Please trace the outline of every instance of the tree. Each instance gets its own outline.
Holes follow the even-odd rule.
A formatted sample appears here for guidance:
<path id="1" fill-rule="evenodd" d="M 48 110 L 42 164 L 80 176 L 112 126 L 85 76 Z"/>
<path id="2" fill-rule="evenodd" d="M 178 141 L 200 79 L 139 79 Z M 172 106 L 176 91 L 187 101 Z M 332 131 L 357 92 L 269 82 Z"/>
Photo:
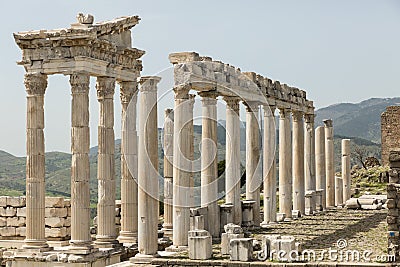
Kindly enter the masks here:
<path id="1" fill-rule="evenodd" d="M 353 157 L 354 157 L 361 163 L 363 168 L 366 169 L 368 168 L 366 166 L 364 160 L 367 156 L 367 151 L 365 147 L 363 146 L 356 145 L 354 144 L 353 148 L 352 153 L 351 153 Z"/>

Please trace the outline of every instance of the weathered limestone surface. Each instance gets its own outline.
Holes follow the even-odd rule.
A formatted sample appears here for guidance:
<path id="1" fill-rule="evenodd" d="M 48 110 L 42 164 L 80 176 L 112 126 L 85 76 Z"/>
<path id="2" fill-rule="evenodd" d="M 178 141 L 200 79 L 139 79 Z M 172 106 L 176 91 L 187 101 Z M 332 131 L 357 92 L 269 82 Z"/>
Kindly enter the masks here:
<path id="1" fill-rule="evenodd" d="M 343 181 L 341 177 L 335 177 L 335 206 L 341 206 L 343 203 Z"/>
<path id="2" fill-rule="evenodd" d="M 305 187 L 306 191 L 314 191 L 313 197 L 311 200 L 311 207 L 312 211 L 316 211 L 315 200 L 316 181 L 315 170 L 315 139 L 314 120 L 315 114 L 306 114 L 305 117 L 306 124 L 305 129 L 305 142 L 304 146 L 305 152 L 304 151 L 305 156 L 305 160 L 304 164 L 305 170 Z"/>
<path id="3" fill-rule="evenodd" d="M 233 204 L 233 223 L 240 225 L 242 220 L 242 212 L 240 200 L 240 180 L 241 176 L 240 169 L 240 128 L 239 105 L 239 98 L 229 97 L 223 98 L 226 102 L 226 156 L 225 173 L 226 181 L 225 185 L 226 199 L 226 203 L 230 203 Z"/>
<path id="4" fill-rule="evenodd" d="M 189 259 L 196 260 L 206 260 L 211 258 L 212 256 L 212 238 L 209 232 L 205 230 L 195 230 L 193 231 L 189 231 L 188 236 Z"/>
<path id="5" fill-rule="evenodd" d="M 290 112 L 285 109 L 280 109 L 279 132 L 279 162 L 282 164 L 279 164 L 279 212 L 285 214 L 285 218 L 291 218 L 292 214 L 292 181 L 291 177 L 292 171 L 291 143 L 290 132 Z"/>
<path id="6" fill-rule="evenodd" d="M 262 223 L 264 225 L 271 223 L 276 222 L 276 179 L 276 140 L 275 111 L 275 106 L 264 105 L 264 134 L 263 138 L 264 142 L 263 147 L 263 170 L 264 202 L 264 219 Z"/>
<path id="7" fill-rule="evenodd" d="M 218 197 L 218 187 L 217 180 L 218 176 L 217 163 L 217 106 L 216 94 L 213 92 L 208 93 L 206 92 L 201 94 L 202 108 L 202 122 L 201 171 L 201 207 L 207 207 L 208 210 L 206 228 L 213 237 L 219 237 L 220 233 L 219 212 L 219 208 L 217 203 Z"/>
<path id="8" fill-rule="evenodd" d="M 174 114 L 172 109 L 165 109 L 164 136 L 164 223 L 163 225 L 164 235 L 168 236 L 172 238 L 173 218 L 173 212 L 172 208 L 173 200 L 173 188 L 172 184 L 173 176 L 173 140 L 174 122 L 173 118 Z"/>
<path id="9" fill-rule="evenodd" d="M 351 154 L 350 149 L 350 139 L 343 139 L 342 142 L 342 171 L 343 191 L 343 199 L 342 203 L 345 203 L 351 196 L 351 173 L 350 158 Z"/>
<path id="10" fill-rule="evenodd" d="M 116 188 L 115 173 L 115 162 L 114 153 L 115 149 L 114 122 L 114 100 L 115 79 L 108 77 L 98 77 L 96 85 L 97 95 L 98 101 L 100 105 L 100 114 L 98 130 L 98 166 L 97 170 L 98 188 L 98 196 L 97 213 L 98 227 L 95 244 L 100 247 L 109 247 L 115 245 L 117 242 L 116 237 L 116 231 L 114 215 L 115 211 L 115 192 Z"/>
<path id="11" fill-rule="evenodd" d="M 71 180 L 71 241 L 70 239 L 71 248 L 84 249 L 90 248 L 92 243 L 90 233 L 90 190 L 89 185 L 90 173 L 89 160 L 90 140 L 89 117 L 89 82 L 90 78 L 88 74 L 84 73 L 77 73 L 70 76 L 70 82 L 72 94 L 72 103 L 71 114 L 72 122 L 71 137 L 72 143 L 71 147 L 72 153 Z"/>
<path id="12" fill-rule="evenodd" d="M 140 95 L 139 118 L 139 138 L 138 149 L 139 153 L 138 164 L 138 230 L 138 245 L 139 253 L 135 257 L 144 257 L 157 255 L 158 243 L 158 226 L 159 208 L 158 204 L 159 188 L 158 159 L 157 102 L 157 83 L 162 79 L 153 75 L 148 77 L 141 77 L 140 82 Z"/>
<path id="13" fill-rule="evenodd" d="M 322 194 L 321 199 L 322 208 L 325 209 L 326 207 L 326 180 L 325 157 L 325 131 L 323 126 L 320 126 L 316 128 L 315 133 L 316 138 L 315 139 L 315 151 L 316 173 L 316 189 L 318 190 L 322 190 L 321 193 Z"/>
<path id="14" fill-rule="evenodd" d="M 335 206 L 335 189 L 334 156 L 333 131 L 333 127 L 332 120 L 324 120 L 325 138 L 325 157 L 326 179 L 326 206 L 331 207 Z"/>
<path id="15" fill-rule="evenodd" d="M 305 196 L 304 171 L 304 157 L 305 159 L 304 150 L 304 131 L 303 114 L 295 110 L 292 114 L 292 125 L 293 129 L 292 133 L 293 143 L 292 141 L 293 146 L 292 147 L 293 151 L 292 155 L 293 173 L 293 210 L 298 210 L 303 215 L 305 211 Z"/>
<path id="16" fill-rule="evenodd" d="M 388 209 L 387 221 L 388 227 L 388 232 L 387 236 L 388 240 L 388 251 L 387 249 L 389 255 L 395 255 L 397 259 L 400 255 L 400 248 L 399 243 L 400 239 L 399 230 L 400 225 L 399 220 L 399 206 L 398 204 L 400 200 L 400 148 L 393 148 L 389 153 L 389 157 L 388 157 L 390 164 L 389 178 L 389 182 L 387 186 L 387 200 L 386 204 Z"/>
<path id="17" fill-rule="evenodd" d="M 399 139 L 400 133 L 400 106 L 391 106 L 386 108 L 386 111 L 382 113 L 381 118 L 381 143 L 382 165 L 389 165 L 389 157 L 390 151 L 394 148 L 400 147 L 400 143 Z"/>
<path id="18" fill-rule="evenodd" d="M 121 132 L 121 229 L 118 239 L 120 243 L 137 243 L 138 201 L 137 170 L 137 157 L 138 153 L 137 148 L 137 140 L 136 121 L 137 114 L 136 107 L 138 90 L 137 86 L 137 82 L 120 82 L 120 97 L 122 109 L 121 119 L 122 123 Z"/>

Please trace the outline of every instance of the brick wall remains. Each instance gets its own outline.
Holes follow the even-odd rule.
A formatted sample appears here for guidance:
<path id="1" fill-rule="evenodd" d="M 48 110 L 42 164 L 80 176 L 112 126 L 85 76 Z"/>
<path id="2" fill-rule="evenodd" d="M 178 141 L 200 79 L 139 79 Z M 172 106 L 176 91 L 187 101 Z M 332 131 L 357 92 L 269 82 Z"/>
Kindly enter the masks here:
<path id="1" fill-rule="evenodd" d="M 389 165 L 389 151 L 394 148 L 400 148 L 400 106 L 391 106 L 386 108 L 386 111 L 382 113 L 381 118 L 381 138 L 382 160 L 382 165 Z"/>

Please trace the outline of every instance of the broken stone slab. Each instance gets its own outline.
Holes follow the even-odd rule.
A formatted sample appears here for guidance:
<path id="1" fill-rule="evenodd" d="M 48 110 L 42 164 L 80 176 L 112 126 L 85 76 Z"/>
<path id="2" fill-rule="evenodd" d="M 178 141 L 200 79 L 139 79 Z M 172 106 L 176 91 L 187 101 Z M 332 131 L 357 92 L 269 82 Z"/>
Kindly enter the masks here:
<path id="1" fill-rule="evenodd" d="M 348 209 L 360 209 L 361 207 L 360 202 L 359 204 L 359 199 L 357 198 L 351 198 L 346 201 L 345 206 Z"/>
<path id="2" fill-rule="evenodd" d="M 277 222 L 283 222 L 285 220 L 286 216 L 286 214 L 284 213 L 277 213 Z"/>
<path id="3" fill-rule="evenodd" d="M 378 200 L 375 198 L 359 198 L 358 201 L 361 206 L 366 205 L 373 205 L 378 203 Z"/>
<path id="4" fill-rule="evenodd" d="M 378 204 L 365 205 L 361 205 L 361 209 L 368 210 L 378 210 L 382 209 L 382 203 L 378 203 Z"/>
<path id="5" fill-rule="evenodd" d="M 224 255 L 229 255 L 230 253 L 230 240 L 240 238 L 244 238 L 244 234 L 242 233 L 235 234 L 233 233 L 222 233 L 221 238 L 221 254 Z"/>
<path id="6" fill-rule="evenodd" d="M 232 234 L 241 234 L 243 233 L 243 229 L 238 225 L 236 225 L 232 223 L 229 223 L 225 225 L 224 228 L 225 233 Z"/>
<path id="7" fill-rule="evenodd" d="M 231 239 L 230 242 L 230 260 L 235 261 L 245 261 L 243 262 L 251 261 L 253 257 L 253 238 L 240 238 L 236 239 Z"/>
<path id="8" fill-rule="evenodd" d="M 208 231 L 204 230 L 196 230 L 192 231 L 188 231 L 188 240 L 189 258 L 193 260 L 206 260 L 211 258 L 212 256 L 212 238 Z"/>

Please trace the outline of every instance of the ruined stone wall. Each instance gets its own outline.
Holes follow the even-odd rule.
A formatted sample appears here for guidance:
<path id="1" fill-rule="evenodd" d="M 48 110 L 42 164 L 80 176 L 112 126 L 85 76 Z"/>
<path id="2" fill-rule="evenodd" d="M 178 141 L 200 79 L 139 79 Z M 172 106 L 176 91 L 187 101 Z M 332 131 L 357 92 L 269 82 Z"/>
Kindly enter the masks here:
<path id="1" fill-rule="evenodd" d="M 387 186 L 387 203 L 388 213 L 387 217 L 388 229 L 388 254 L 396 256 L 396 260 L 399 259 L 400 253 L 399 247 L 400 243 L 400 235 L 399 237 L 400 225 L 399 215 L 400 207 L 400 149 L 395 150 L 390 150 L 388 157 L 390 164 L 389 178 L 389 182 Z"/>
<path id="2" fill-rule="evenodd" d="M 386 111 L 382 113 L 381 118 L 381 127 L 382 159 L 382 165 L 389 165 L 389 151 L 394 148 L 400 148 L 400 106 L 391 106 L 387 107 Z"/>
<path id="3" fill-rule="evenodd" d="M 5 240 L 20 240 L 25 239 L 26 233 L 26 201 L 25 197 L 20 197 L 0 196 L 0 239 Z M 71 206 L 70 201 L 61 197 L 46 197 L 45 204 L 45 222 L 46 226 L 45 231 L 46 238 L 49 240 L 66 240 L 70 239 L 71 213 Z"/>

